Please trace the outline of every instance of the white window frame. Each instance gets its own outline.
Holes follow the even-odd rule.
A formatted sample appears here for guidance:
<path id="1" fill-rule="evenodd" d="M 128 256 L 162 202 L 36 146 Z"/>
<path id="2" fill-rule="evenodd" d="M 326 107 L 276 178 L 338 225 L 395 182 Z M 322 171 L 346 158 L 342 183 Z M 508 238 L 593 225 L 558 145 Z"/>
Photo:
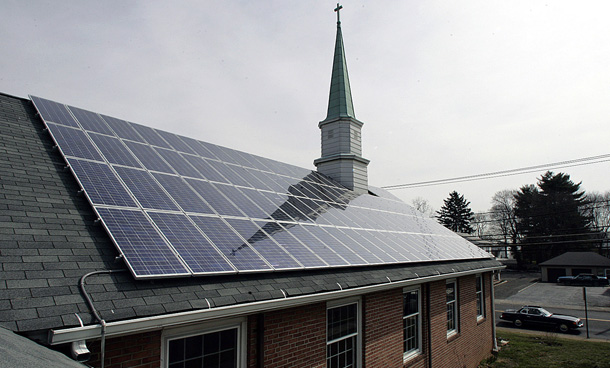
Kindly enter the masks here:
<path id="1" fill-rule="evenodd" d="M 477 322 L 485 318 L 485 297 L 484 286 L 485 286 L 484 279 L 484 274 L 477 274 L 475 280 L 476 284 L 475 285 L 475 298 L 477 306 Z M 481 287 L 479 291 L 477 291 L 477 287 Z M 480 306 L 480 314 L 479 311 L 479 304 Z"/>
<path id="2" fill-rule="evenodd" d="M 352 304 L 356 304 L 357 312 L 357 333 L 342 338 L 344 339 L 350 337 L 356 336 L 356 360 L 355 367 L 362 367 L 362 315 L 361 298 L 359 297 L 355 297 L 337 300 L 327 302 L 326 309 L 326 314 L 325 318 L 326 322 L 326 329 L 325 327 L 326 335 L 325 339 L 326 343 L 326 349 L 328 352 L 328 345 L 337 342 L 339 339 L 328 341 L 328 310 L 331 309 L 348 305 Z M 325 358 L 325 363 L 328 359 L 328 354 L 326 351 Z"/>
<path id="3" fill-rule="evenodd" d="M 403 288 L 403 304 L 404 302 L 404 294 L 415 291 L 417 292 L 417 305 L 418 311 L 409 315 L 404 315 L 404 304 L 403 307 L 403 349 L 405 344 L 404 337 L 405 323 L 406 319 L 410 317 L 417 316 L 417 335 L 418 339 L 417 344 L 417 348 L 407 351 L 403 351 L 403 363 L 410 359 L 422 353 L 422 303 L 421 286 L 416 287 Z"/>
<path id="4" fill-rule="evenodd" d="M 237 368 L 247 368 L 247 322 L 246 318 L 235 318 L 218 321 L 213 321 L 182 327 L 167 328 L 163 330 L 161 338 L 161 358 L 160 367 L 168 368 L 169 364 L 169 341 L 177 339 L 182 339 L 194 336 L 207 334 L 237 328 Z"/>
<path id="5" fill-rule="evenodd" d="M 449 304 L 453 304 L 454 329 L 447 329 L 447 336 L 448 338 L 457 334 L 459 330 L 459 315 L 458 292 L 458 284 L 457 279 L 448 279 L 446 282 L 445 292 L 449 283 L 454 285 L 454 301 L 446 301 L 446 306 L 449 306 Z M 447 325 L 449 321 L 447 318 Z"/>

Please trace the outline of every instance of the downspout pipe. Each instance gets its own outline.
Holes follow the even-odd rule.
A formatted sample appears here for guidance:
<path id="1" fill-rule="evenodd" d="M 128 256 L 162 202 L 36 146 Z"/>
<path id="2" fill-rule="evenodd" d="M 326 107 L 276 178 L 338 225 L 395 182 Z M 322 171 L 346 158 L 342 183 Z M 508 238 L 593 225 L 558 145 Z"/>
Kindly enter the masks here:
<path id="1" fill-rule="evenodd" d="M 493 350 L 494 352 L 498 352 L 498 348 L 496 332 L 495 311 L 495 296 L 494 277 L 495 271 L 490 274 L 491 302 L 492 324 L 492 332 L 493 346 Z"/>
<path id="2" fill-rule="evenodd" d="M 108 274 L 112 273 L 125 272 L 125 269 L 116 269 L 114 270 L 108 270 L 94 271 L 86 274 L 82 276 L 79 282 L 79 288 L 91 312 L 97 321 L 101 326 L 101 341 L 100 346 L 101 364 L 101 368 L 104 368 L 105 362 L 105 346 L 106 324 L 105 320 L 102 318 L 96 309 L 91 298 L 87 292 L 85 286 L 85 282 L 87 277 L 98 274 Z"/>
<path id="3" fill-rule="evenodd" d="M 431 332 L 432 334 L 431 323 L 431 304 L 430 287 L 430 283 L 426 283 L 426 312 L 427 326 L 428 334 L 427 332 L 428 358 L 428 368 L 432 368 L 432 339 Z"/>

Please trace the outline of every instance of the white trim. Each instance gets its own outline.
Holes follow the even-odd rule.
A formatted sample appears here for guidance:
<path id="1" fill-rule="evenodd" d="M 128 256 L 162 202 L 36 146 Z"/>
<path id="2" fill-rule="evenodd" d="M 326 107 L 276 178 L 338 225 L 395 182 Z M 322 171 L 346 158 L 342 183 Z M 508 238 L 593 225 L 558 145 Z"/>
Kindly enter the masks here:
<path id="1" fill-rule="evenodd" d="M 325 318 L 326 322 L 325 335 L 326 347 L 338 341 L 347 339 L 356 336 L 356 367 L 362 367 L 362 356 L 363 352 L 362 345 L 362 318 L 363 320 L 361 297 L 357 296 L 343 299 L 327 301 L 326 305 Z M 330 341 L 328 339 L 328 310 L 345 306 L 355 304 L 356 304 L 357 319 L 356 332 Z M 325 355 L 325 363 L 328 359 L 328 352 Z"/>
<path id="2" fill-rule="evenodd" d="M 447 285 L 454 283 L 454 298 L 453 302 L 454 308 L 454 328 L 450 330 L 447 330 L 447 336 L 448 338 L 457 334 L 459 330 L 459 313 L 458 290 L 458 283 L 456 278 L 446 280 L 446 284 L 445 291 L 447 290 Z M 449 304 L 446 300 L 446 296 L 445 294 L 446 307 L 448 303 Z M 445 312 L 446 314 L 446 309 Z"/>
<path id="3" fill-rule="evenodd" d="M 110 322 L 106 323 L 106 337 L 125 335 L 147 331 L 158 330 L 165 327 L 174 326 L 236 316 L 240 316 L 262 312 L 293 307 L 301 305 L 332 300 L 343 297 L 356 296 L 364 294 L 435 281 L 503 269 L 505 266 L 496 266 L 483 269 L 468 270 L 455 273 L 436 275 L 355 288 L 307 295 L 240 304 L 223 307 L 216 307 L 209 309 L 201 309 L 183 312 Z M 97 339 L 101 337 L 101 325 L 95 324 L 82 327 L 67 328 L 49 331 L 48 341 L 50 345 L 54 345 L 83 340 Z"/>
<path id="4" fill-rule="evenodd" d="M 170 328 L 164 329 L 161 336 L 161 344 L 160 367 L 164 368 L 168 368 L 168 353 L 170 340 L 186 338 L 193 336 L 202 335 L 232 329 L 237 329 L 237 368 L 247 368 L 247 318 L 234 318 L 232 319 L 220 320 L 180 327 Z"/>
<path id="5" fill-rule="evenodd" d="M 480 293 L 481 313 L 479 315 L 477 310 L 477 322 L 483 320 L 486 316 L 485 290 L 484 275 L 482 274 L 476 274 L 475 277 L 475 301 L 478 309 L 478 299 Z M 481 289 L 480 292 L 476 291 L 479 285 Z"/>
<path id="6" fill-rule="evenodd" d="M 403 363 L 404 363 L 416 356 L 420 355 L 422 352 L 422 290 L 421 285 L 418 285 L 414 287 L 407 287 L 403 288 L 403 304 L 404 302 L 404 294 L 413 291 L 417 291 L 418 301 L 418 308 L 417 317 L 418 315 L 417 328 L 417 333 L 418 339 L 417 344 L 417 348 L 408 352 L 403 352 Z M 407 316 L 404 316 L 404 303 L 403 305 L 403 327 L 402 325 L 403 333 L 403 350 L 404 348 L 404 322 L 406 318 L 416 315 L 416 314 L 411 314 Z"/>

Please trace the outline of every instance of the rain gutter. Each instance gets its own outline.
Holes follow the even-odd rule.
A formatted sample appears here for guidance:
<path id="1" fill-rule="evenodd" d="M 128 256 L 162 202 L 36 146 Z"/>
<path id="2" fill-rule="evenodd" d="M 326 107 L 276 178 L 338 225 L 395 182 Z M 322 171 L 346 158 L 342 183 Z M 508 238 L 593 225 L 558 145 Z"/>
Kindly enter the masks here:
<path id="1" fill-rule="evenodd" d="M 327 292 L 248 303 L 168 314 L 105 323 L 105 338 L 162 329 L 168 327 L 191 324 L 215 319 L 253 314 L 266 311 L 295 307 L 300 305 L 359 295 L 434 281 L 503 269 L 504 265 L 423 277 L 399 281 Z M 61 329 L 50 329 L 47 343 L 54 345 L 83 340 L 99 339 L 102 335 L 102 326 L 97 324 L 80 327 Z"/>

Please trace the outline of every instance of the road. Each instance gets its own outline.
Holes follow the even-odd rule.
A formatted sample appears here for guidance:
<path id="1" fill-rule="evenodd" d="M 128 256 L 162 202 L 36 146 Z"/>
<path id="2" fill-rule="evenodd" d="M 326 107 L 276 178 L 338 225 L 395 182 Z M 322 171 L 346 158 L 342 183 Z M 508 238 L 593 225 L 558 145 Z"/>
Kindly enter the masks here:
<path id="1" fill-rule="evenodd" d="M 495 287 L 496 324 L 498 327 L 515 328 L 512 324 L 499 319 L 501 312 L 509 308 L 517 309 L 524 305 L 539 305 L 553 313 L 572 315 L 581 318 L 585 324 L 583 328 L 568 334 L 573 337 L 587 339 L 587 334 L 584 304 L 582 287 L 573 287 L 557 285 L 552 283 L 538 283 L 538 274 L 503 273 L 503 282 Z M 598 287 L 587 287 L 589 338 L 610 341 L 610 288 Z M 527 327 L 523 330 L 532 331 L 541 331 L 537 328 Z"/>

